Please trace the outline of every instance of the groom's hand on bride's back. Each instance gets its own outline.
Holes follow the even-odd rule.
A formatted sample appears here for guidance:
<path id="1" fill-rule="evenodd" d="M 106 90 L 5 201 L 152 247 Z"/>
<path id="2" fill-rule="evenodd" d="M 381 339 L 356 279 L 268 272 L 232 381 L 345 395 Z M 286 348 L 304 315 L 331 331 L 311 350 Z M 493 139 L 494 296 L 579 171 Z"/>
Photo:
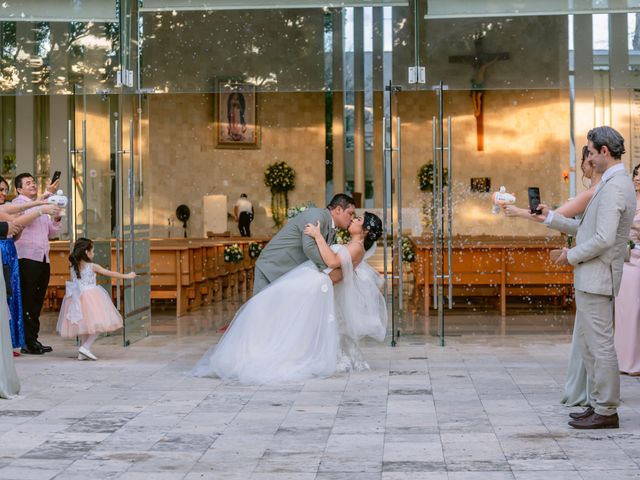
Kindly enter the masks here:
<path id="1" fill-rule="evenodd" d="M 339 283 L 343 278 L 342 272 L 341 268 L 335 268 L 328 274 L 331 279 L 333 284 Z"/>

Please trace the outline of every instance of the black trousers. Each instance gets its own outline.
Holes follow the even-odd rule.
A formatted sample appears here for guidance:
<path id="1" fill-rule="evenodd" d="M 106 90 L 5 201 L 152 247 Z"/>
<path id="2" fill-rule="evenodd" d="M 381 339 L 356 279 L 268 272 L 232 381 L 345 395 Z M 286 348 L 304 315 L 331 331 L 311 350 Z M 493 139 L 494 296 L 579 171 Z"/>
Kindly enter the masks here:
<path id="1" fill-rule="evenodd" d="M 19 259 L 20 281 L 22 298 L 25 341 L 27 347 L 32 346 L 38 339 L 38 335 L 40 327 L 40 315 L 43 305 L 50 277 L 50 264 L 45 261 L 40 262 L 28 259 Z"/>
<path id="2" fill-rule="evenodd" d="M 250 212 L 240 212 L 238 220 L 238 226 L 240 233 L 241 237 L 250 237 L 250 224 L 252 220 L 252 216 Z"/>

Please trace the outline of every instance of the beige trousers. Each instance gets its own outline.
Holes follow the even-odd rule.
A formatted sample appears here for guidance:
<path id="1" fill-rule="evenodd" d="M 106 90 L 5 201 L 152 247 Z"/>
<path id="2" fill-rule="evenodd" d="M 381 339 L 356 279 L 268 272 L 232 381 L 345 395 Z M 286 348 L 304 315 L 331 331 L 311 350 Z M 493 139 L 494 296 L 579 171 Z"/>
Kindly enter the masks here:
<path id="1" fill-rule="evenodd" d="M 594 294 L 576 290 L 576 313 L 575 326 L 578 342 L 591 389 L 591 405 L 599 415 L 614 415 L 619 404 L 620 394 L 620 384 L 618 364 L 614 344 L 613 318 L 614 312 L 614 300 L 613 296 Z"/>

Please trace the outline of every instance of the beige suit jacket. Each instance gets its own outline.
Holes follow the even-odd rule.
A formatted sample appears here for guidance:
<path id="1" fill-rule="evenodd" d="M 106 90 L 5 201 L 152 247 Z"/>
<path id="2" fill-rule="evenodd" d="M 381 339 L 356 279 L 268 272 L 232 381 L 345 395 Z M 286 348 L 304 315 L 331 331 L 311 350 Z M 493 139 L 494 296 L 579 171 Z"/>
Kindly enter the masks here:
<path id="1" fill-rule="evenodd" d="M 574 268 L 574 285 L 576 289 L 585 292 L 604 295 L 616 295 L 619 289 L 630 228 L 635 214 L 636 204 L 635 190 L 628 174 L 621 169 L 598 186 L 581 219 L 566 218 L 555 212 L 549 227 L 576 236 L 576 246 L 568 251 L 568 261 Z"/>

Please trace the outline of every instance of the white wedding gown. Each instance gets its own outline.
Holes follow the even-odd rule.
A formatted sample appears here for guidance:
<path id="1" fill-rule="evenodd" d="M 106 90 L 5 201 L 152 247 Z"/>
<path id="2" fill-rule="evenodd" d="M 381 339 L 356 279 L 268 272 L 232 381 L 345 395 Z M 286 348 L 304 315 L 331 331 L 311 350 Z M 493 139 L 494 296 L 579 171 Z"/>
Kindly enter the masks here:
<path id="1" fill-rule="evenodd" d="M 205 354 L 192 371 L 195 376 L 217 377 L 246 384 L 268 384 L 300 381 L 308 378 L 329 376 L 337 370 L 359 369 L 368 368 L 356 343 L 361 337 L 370 336 L 382 342 L 386 333 L 387 313 L 385 302 L 378 288 L 379 275 L 366 262 L 369 253 L 354 272 L 348 250 L 336 244 L 333 248 L 339 256 L 344 279 L 336 286 L 335 294 L 331 279 L 310 261 L 305 262 L 278 279 L 243 305 L 218 343 Z"/>

